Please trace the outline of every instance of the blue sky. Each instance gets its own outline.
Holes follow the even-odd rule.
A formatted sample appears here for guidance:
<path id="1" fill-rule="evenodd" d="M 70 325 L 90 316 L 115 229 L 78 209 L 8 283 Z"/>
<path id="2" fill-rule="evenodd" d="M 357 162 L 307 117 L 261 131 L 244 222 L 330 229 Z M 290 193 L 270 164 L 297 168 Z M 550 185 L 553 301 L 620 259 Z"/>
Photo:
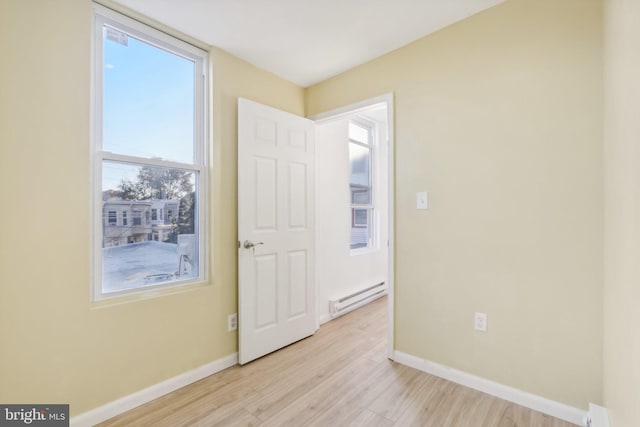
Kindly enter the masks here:
<path id="1" fill-rule="evenodd" d="M 126 46 L 105 38 L 103 45 L 103 150 L 145 158 L 156 157 L 186 163 L 193 163 L 194 73 L 195 65 L 192 61 L 142 42 L 129 36 Z M 103 189 L 115 189 L 122 178 L 135 179 L 137 167 L 109 163 L 103 169 Z"/>

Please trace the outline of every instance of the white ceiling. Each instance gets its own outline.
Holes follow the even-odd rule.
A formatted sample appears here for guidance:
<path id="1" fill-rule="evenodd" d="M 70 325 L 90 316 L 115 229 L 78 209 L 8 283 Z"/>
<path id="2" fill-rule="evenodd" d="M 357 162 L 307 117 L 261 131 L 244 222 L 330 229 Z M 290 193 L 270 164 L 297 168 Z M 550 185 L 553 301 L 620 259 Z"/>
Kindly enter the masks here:
<path id="1" fill-rule="evenodd" d="M 304 87 L 310 86 L 398 48 L 460 20 L 500 3 L 505 0 L 246 0 L 116 0 L 121 4 L 206 43 L 220 48 L 246 61 Z"/>

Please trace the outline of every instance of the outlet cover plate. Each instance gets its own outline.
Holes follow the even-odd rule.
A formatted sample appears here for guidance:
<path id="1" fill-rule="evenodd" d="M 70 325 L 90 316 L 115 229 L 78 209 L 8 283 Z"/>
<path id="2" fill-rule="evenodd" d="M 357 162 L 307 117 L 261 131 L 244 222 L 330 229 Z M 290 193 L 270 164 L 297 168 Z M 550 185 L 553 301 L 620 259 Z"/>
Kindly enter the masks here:
<path id="1" fill-rule="evenodd" d="M 228 316 L 228 331 L 230 332 L 236 330 L 237 330 L 238 323 L 237 320 L 237 313 L 233 313 Z"/>

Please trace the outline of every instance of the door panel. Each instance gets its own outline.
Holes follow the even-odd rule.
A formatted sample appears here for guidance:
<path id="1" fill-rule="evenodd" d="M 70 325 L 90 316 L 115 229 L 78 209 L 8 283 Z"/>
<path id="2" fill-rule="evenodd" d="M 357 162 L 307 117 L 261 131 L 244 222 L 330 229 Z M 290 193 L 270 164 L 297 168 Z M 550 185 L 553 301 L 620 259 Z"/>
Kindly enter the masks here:
<path id="1" fill-rule="evenodd" d="M 307 251 L 292 251 L 288 253 L 289 258 L 288 262 L 289 268 L 289 300 L 290 306 L 289 311 L 290 319 L 296 318 L 302 315 L 306 315 L 308 311 L 307 306 Z"/>
<path id="2" fill-rule="evenodd" d="M 302 230 L 306 229 L 307 187 L 306 165 L 298 163 L 289 163 L 288 175 L 289 191 L 289 223 L 288 225 L 290 230 Z"/>
<path id="3" fill-rule="evenodd" d="M 255 190 L 252 191 L 255 197 L 255 214 L 254 231 L 277 231 L 277 160 L 272 158 L 262 158 L 256 157 L 254 160 Z"/>
<path id="4" fill-rule="evenodd" d="M 277 325 L 277 308 L 278 304 L 277 283 L 277 256 L 273 254 L 268 255 L 255 256 L 255 283 L 256 293 L 255 297 L 256 317 L 256 323 L 255 325 L 256 331 L 271 326 Z"/>
<path id="5" fill-rule="evenodd" d="M 315 151 L 313 122 L 303 118 L 243 99 L 238 100 L 238 236 L 240 244 L 238 256 L 239 270 L 239 362 L 243 364 L 315 333 L 316 314 L 314 268 L 315 254 Z M 245 248 L 245 241 L 256 245 Z"/>

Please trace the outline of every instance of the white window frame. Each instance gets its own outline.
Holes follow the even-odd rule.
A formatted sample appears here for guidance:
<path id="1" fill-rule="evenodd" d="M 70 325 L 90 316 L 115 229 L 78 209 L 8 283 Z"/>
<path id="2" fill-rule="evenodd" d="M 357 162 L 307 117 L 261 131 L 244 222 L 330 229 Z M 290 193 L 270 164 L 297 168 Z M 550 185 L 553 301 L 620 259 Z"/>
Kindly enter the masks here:
<path id="1" fill-rule="evenodd" d="M 369 181 L 371 196 L 369 204 L 357 204 L 352 202 L 351 189 L 349 192 L 350 198 L 349 203 L 349 207 L 351 218 L 350 233 L 355 223 L 355 216 L 354 209 L 366 209 L 371 213 L 368 215 L 369 223 L 369 233 L 367 246 L 359 248 L 351 248 L 351 240 L 350 243 L 350 255 L 356 255 L 368 252 L 376 248 L 376 241 L 378 233 L 376 215 L 376 193 L 377 189 L 376 180 L 377 173 L 376 152 L 377 124 L 374 122 L 361 117 L 354 117 L 347 121 L 367 130 L 368 136 L 368 145 L 359 141 L 351 139 L 348 134 L 348 143 L 358 145 L 369 149 L 370 153 L 370 161 L 369 170 L 370 174 Z"/>
<path id="2" fill-rule="evenodd" d="M 149 26 L 105 7 L 94 3 L 93 8 L 92 91 L 92 136 L 93 140 L 91 144 L 92 218 L 91 268 L 92 272 L 92 300 L 97 301 L 136 294 L 155 292 L 159 289 L 190 285 L 206 282 L 209 275 L 206 216 L 206 208 L 209 204 L 207 186 L 207 140 L 208 136 L 207 121 L 207 81 L 208 53 L 203 50 Z M 106 293 L 102 291 L 102 211 L 102 169 L 104 161 L 112 161 L 139 166 L 152 166 L 178 169 L 194 173 L 196 178 L 196 193 L 195 232 L 198 237 L 198 277 L 189 279 Z M 103 28 L 104 24 L 153 46 L 193 61 L 195 66 L 194 81 L 194 163 L 183 163 L 102 151 L 103 126 L 103 100 L 102 96 L 103 74 Z M 133 214 L 129 221 L 133 222 Z"/>

